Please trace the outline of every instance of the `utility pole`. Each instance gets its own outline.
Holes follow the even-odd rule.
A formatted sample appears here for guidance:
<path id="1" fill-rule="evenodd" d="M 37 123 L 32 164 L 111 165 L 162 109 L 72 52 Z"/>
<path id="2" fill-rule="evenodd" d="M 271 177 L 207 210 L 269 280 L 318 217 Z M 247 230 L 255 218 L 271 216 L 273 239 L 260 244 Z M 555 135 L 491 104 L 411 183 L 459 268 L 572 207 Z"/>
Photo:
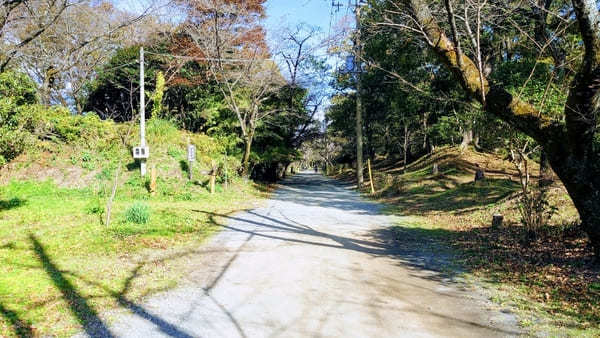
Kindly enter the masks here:
<path id="1" fill-rule="evenodd" d="M 142 46 L 140 49 L 140 145 L 142 148 L 146 148 L 145 131 L 145 104 L 144 71 L 144 49 Z M 141 157 L 140 162 L 140 168 L 142 177 L 146 175 L 146 159 Z"/>
<path id="2" fill-rule="evenodd" d="M 360 0 L 356 0 L 355 7 L 356 28 L 354 50 L 355 57 L 354 58 L 355 65 L 354 66 L 356 73 L 356 147 L 357 155 L 357 184 L 359 191 L 362 187 L 364 182 L 363 172 L 364 170 L 363 161 L 363 149 L 362 126 L 362 113 L 361 82 L 362 72 L 361 61 L 362 57 L 361 34 L 361 28 L 360 15 L 361 13 Z"/>
<path id="3" fill-rule="evenodd" d="M 146 174 L 147 170 L 147 166 L 146 162 L 149 156 L 149 148 L 146 144 L 145 133 L 145 100 L 144 77 L 144 52 L 143 47 L 140 47 L 140 113 L 140 146 L 134 147 L 133 150 L 133 155 L 134 159 L 140 161 L 140 173 L 143 178 Z"/>

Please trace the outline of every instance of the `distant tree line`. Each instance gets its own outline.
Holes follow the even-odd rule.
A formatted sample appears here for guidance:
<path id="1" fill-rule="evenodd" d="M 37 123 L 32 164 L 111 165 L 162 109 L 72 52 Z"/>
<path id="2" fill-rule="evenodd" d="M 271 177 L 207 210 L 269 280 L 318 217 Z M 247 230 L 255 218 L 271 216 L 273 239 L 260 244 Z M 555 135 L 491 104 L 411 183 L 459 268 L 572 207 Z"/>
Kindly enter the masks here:
<path id="1" fill-rule="evenodd" d="M 230 139 L 230 155 L 240 156 L 242 163 L 241 175 L 273 180 L 283 175 L 287 167 L 300 156 L 298 150 L 301 143 L 316 133 L 315 112 L 320 108 L 314 104 L 315 93 L 298 80 L 307 69 L 317 69 L 319 62 L 308 58 L 299 45 L 287 44 L 276 52 L 268 47 L 262 22 L 265 16 L 264 0 L 240 1 L 203 1 L 197 0 L 166 2 L 98 2 L 82 0 L 4 1 L 0 6 L 0 71 L 12 70 L 30 79 L 35 91 L 35 101 L 45 106 L 64 106 L 76 115 L 97 114 L 100 118 L 123 122 L 135 120 L 139 112 L 139 49 L 145 47 L 145 84 L 148 117 L 174 121 L 180 128 Z M 281 67 L 274 60 L 274 55 L 296 55 L 295 68 Z M 303 34 L 310 40 L 314 31 L 291 30 L 281 38 L 292 40 Z M 6 119 L 0 122 L 1 127 L 9 128 Z M 170 18 L 175 15 L 182 19 L 174 23 Z"/>

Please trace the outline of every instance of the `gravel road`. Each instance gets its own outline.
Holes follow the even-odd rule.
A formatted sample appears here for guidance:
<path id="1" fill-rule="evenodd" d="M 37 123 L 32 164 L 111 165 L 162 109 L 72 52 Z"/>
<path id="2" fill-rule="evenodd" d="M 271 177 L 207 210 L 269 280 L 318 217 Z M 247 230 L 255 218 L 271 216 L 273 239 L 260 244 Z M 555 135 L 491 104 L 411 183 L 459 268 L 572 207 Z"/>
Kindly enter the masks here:
<path id="1" fill-rule="evenodd" d="M 133 313 L 122 316 L 100 335 L 124 337 L 381 337 L 495 337 L 518 336 L 520 332 L 515 317 L 498 309 L 476 290 L 456 281 L 445 273 L 443 255 L 416 245 L 414 236 L 396 242 L 387 227 L 404 221 L 401 217 L 387 216 L 380 212 L 380 205 L 364 200 L 347 186 L 314 173 L 302 173 L 286 180 L 274 194 L 266 207 L 215 219 L 224 228 L 201 249 L 207 254 L 199 254 L 190 259 L 195 271 L 186 277 L 185 286 L 153 296 L 134 308 Z M 101 332 L 89 328 L 83 336 Z"/>

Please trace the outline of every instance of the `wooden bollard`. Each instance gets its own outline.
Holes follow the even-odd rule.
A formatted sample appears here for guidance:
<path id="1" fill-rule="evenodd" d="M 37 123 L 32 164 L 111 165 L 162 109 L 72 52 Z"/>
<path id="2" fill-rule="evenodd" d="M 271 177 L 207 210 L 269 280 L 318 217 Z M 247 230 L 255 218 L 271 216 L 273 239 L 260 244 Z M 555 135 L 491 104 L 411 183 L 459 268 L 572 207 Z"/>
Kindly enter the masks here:
<path id="1" fill-rule="evenodd" d="M 503 216 L 499 214 L 495 214 L 493 215 L 492 224 L 492 228 L 496 229 L 501 227 L 503 222 Z"/>
<path id="2" fill-rule="evenodd" d="M 374 186 L 372 173 L 370 159 L 367 159 L 367 164 L 369 176 L 370 182 L 371 194 L 375 194 L 375 191 Z"/>
<path id="3" fill-rule="evenodd" d="M 157 189 L 157 175 L 156 166 L 153 166 L 151 170 L 150 185 L 150 192 L 153 197 L 156 193 Z"/>
<path id="4" fill-rule="evenodd" d="M 210 193 L 213 194 L 215 193 L 216 180 L 217 170 L 216 164 L 213 160 L 212 162 L 212 168 L 210 174 Z"/>
<path id="5" fill-rule="evenodd" d="M 481 181 L 485 179 L 485 174 L 483 169 L 478 165 L 477 164 L 476 169 L 474 181 L 476 182 Z"/>

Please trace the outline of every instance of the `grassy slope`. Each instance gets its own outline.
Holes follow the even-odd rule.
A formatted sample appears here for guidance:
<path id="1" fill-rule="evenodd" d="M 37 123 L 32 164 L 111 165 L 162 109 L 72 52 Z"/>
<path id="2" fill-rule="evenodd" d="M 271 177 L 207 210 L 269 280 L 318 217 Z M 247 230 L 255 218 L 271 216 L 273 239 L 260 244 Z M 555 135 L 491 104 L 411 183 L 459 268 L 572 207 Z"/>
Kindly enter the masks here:
<path id="1" fill-rule="evenodd" d="M 207 177 L 201 174 L 213 158 L 235 167 L 237 159 L 219 156 L 218 142 L 205 136 L 183 133 L 164 121 L 149 122 L 148 137 L 152 152 L 151 165 L 156 165 L 159 176 L 157 194 L 151 197 L 147 189 L 148 182 L 139 178 L 137 165 L 130 160 L 129 149 L 122 150 L 117 143 L 100 146 L 93 142 L 71 143 L 47 142 L 23 155 L 0 172 L 5 183 L 0 188 L 0 336 L 33 336 L 49 335 L 68 336 L 87 323 L 100 322 L 98 314 L 116 306 L 132 309 L 140 298 L 148 294 L 174 286 L 186 270 L 185 261 L 201 241 L 218 229 L 209 222 L 206 211 L 223 214 L 251 207 L 266 194 L 266 188 L 235 178 L 227 191 L 219 184 L 216 195 L 210 195 L 206 188 Z M 195 181 L 187 182 L 187 166 L 182 165 L 188 136 L 198 146 L 199 163 L 194 173 Z M 104 208 L 120 161 L 122 168 L 110 226 L 104 224 Z M 126 220 L 125 211 L 135 203 L 143 203 L 150 208 L 150 218 L 147 224 L 137 224 Z M 115 126 L 122 135 L 127 135 L 128 126 Z M 125 138 L 128 143 L 135 143 L 135 136 Z"/>
<path id="2" fill-rule="evenodd" d="M 411 164 L 403 175 L 402 167 L 392 163 L 378 162 L 375 167 L 376 198 L 389 204 L 389 212 L 410 216 L 410 223 L 399 224 L 396 229 L 401 237 L 436 239 L 441 245 L 453 247 L 457 261 L 471 278 L 493 290 L 492 299 L 519 311 L 522 325 L 532 333 L 545 331 L 551 335 L 600 336 L 600 269 L 592 264 L 587 240 L 581 230 L 576 227 L 577 213 L 563 187 L 558 183 L 551 188 L 550 203 L 558 207 L 558 212 L 553 218 L 549 226 L 541 230 L 539 238 L 532 242 L 525 241 L 525 232 L 519 221 L 517 196 L 519 189 L 516 174 L 510 163 L 492 155 L 466 151 L 462 153 L 457 148 L 444 148 Z M 499 212 L 505 216 L 505 227 L 495 230 L 490 228 L 492 214 Z M 486 181 L 475 184 L 473 180 L 476 164 L 486 170 Z M 353 173 L 348 170 L 337 176 L 351 179 Z M 438 163 L 440 174 L 432 175 L 433 163 Z"/>

